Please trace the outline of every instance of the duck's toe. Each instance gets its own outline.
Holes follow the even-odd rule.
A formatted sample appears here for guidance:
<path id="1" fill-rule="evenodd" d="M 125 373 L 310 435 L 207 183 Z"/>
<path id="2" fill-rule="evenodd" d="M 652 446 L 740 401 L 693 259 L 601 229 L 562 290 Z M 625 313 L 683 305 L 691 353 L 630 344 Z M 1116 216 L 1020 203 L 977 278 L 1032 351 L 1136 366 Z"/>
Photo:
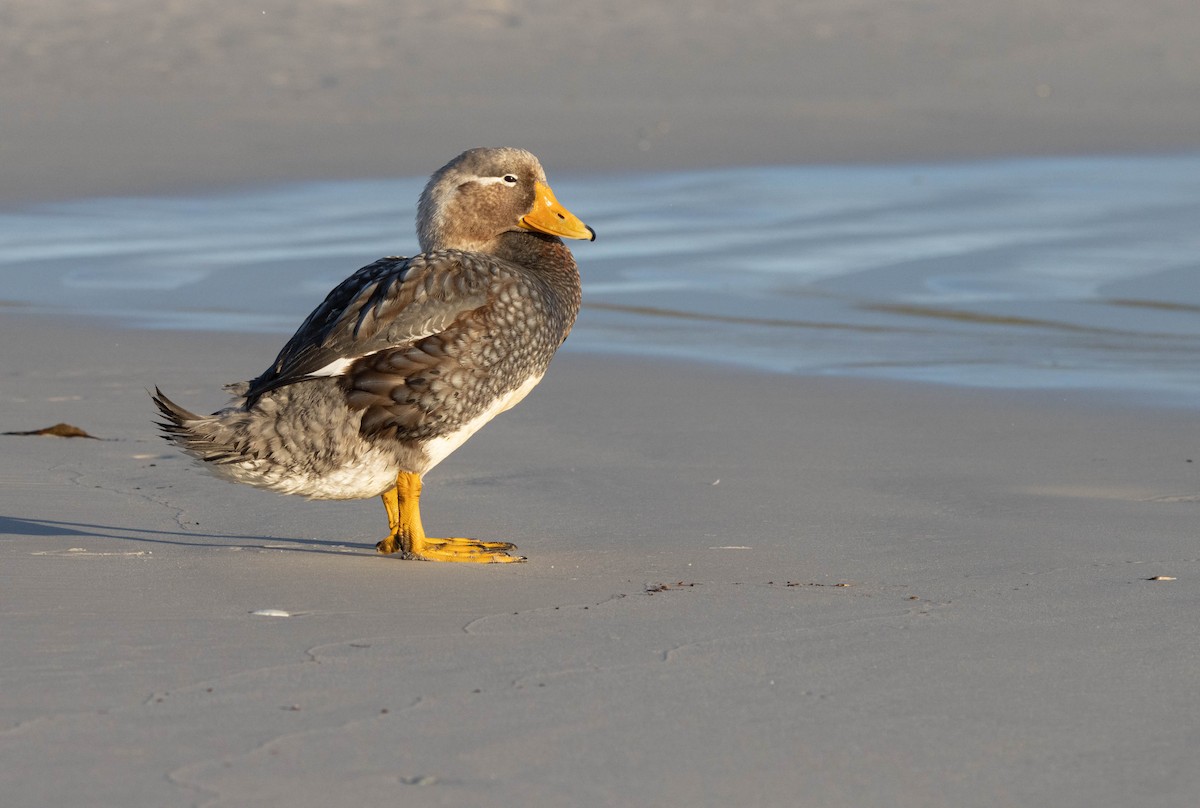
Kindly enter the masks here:
<path id="1" fill-rule="evenodd" d="M 506 551 L 517 549 L 515 545 L 509 542 L 491 541 L 482 541 L 466 538 L 426 538 L 419 546 L 415 546 L 411 552 L 405 553 L 405 557 L 417 560 L 468 563 L 517 563 L 526 561 L 526 557 L 510 554 Z"/>

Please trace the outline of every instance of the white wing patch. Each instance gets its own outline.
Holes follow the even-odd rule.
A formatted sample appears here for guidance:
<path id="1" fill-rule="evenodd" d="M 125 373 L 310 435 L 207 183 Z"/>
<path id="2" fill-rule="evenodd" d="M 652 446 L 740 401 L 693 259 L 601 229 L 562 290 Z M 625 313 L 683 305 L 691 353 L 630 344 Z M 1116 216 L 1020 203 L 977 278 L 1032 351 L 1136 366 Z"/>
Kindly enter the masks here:
<path id="1" fill-rule="evenodd" d="M 437 333 L 432 321 L 427 321 L 406 333 L 394 336 L 396 345 L 369 352 L 347 357 L 339 357 L 325 366 L 307 374 L 305 378 L 335 377 L 344 375 L 356 361 L 396 347 L 401 347 L 405 343 L 412 343 Z"/>
<path id="2" fill-rule="evenodd" d="M 343 375 L 358 357 L 352 358 L 345 358 L 344 357 L 335 360 L 329 364 L 307 375 L 310 377 L 334 377 Z"/>

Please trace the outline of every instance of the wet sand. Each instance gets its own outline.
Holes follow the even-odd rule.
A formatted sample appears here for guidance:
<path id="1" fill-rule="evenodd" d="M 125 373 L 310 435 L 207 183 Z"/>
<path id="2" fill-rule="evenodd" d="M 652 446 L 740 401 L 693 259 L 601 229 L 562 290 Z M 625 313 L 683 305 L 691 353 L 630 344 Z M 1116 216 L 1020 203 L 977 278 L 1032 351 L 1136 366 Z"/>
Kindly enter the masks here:
<path id="1" fill-rule="evenodd" d="M 4 436 L 0 463 L 6 498 L 0 553 L 3 794 L 7 805 L 622 805 L 661 803 L 831 806 L 1185 806 L 1200 792 L 1195 727 L 1197 557 L 1194 528 L 1198 483 L 1190 413 L 1111 407 L 1084 397 L 794 377 L 564 354 L 539 389 L 429 475 L 424 512 L 431 530 L 517 541 L 528 564 L 474 568 L 406 562 L 373 554 L 385 518 L 379 502 L 311 503 L 225 483 L 209 476 L 155 437 L 146 387 L 157 385 L 196 409 L 222 404 L 219 383 L 254 373 L 278 347 L 273 337 L 133 331 L 9 314 L 0 320 L 6 351 L 3 429 L 28 430 L 65 420 L 104 440 Z"/>

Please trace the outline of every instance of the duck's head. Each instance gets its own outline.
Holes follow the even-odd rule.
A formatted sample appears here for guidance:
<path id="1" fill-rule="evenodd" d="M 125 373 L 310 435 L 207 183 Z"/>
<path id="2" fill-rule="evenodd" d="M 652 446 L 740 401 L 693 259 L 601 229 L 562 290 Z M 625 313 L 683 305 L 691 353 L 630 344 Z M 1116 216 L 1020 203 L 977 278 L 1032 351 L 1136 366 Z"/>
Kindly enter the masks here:
<path id="1" fill-rule="evenodd" d="M 456 249 L 495 253 L 505 233 L 533 231 L 564 238 L 594 240 L 595 232 L 557 202 L 546 180 L 544 170 L 534 155 L 518 148 L 476 148 L 464 152 L 435 173 L 421 195 L 418 210 L 417 227 L 422 253 L 440 249 Z"/>

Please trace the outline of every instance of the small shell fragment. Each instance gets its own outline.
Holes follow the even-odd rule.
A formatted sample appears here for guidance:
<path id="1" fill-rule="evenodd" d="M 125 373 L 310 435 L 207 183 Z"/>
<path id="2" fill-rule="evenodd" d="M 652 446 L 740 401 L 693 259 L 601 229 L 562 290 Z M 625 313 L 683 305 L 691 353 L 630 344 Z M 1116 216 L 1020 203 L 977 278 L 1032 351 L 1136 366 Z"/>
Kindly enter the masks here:
<path id="1" fill-rule="evenodd" d="M 277 609 L 260 609 L 251 613 L 255 616 L 276 617 L 291 617 L 290 613 L 286 611 Z"/>
<path id="2" fill-rule="evenodd" d="M 1173 581 L 1177 580 L 1177 577 L 1162 575 L 1158 575 L 1145 580 L 1152 581 Z"/>

